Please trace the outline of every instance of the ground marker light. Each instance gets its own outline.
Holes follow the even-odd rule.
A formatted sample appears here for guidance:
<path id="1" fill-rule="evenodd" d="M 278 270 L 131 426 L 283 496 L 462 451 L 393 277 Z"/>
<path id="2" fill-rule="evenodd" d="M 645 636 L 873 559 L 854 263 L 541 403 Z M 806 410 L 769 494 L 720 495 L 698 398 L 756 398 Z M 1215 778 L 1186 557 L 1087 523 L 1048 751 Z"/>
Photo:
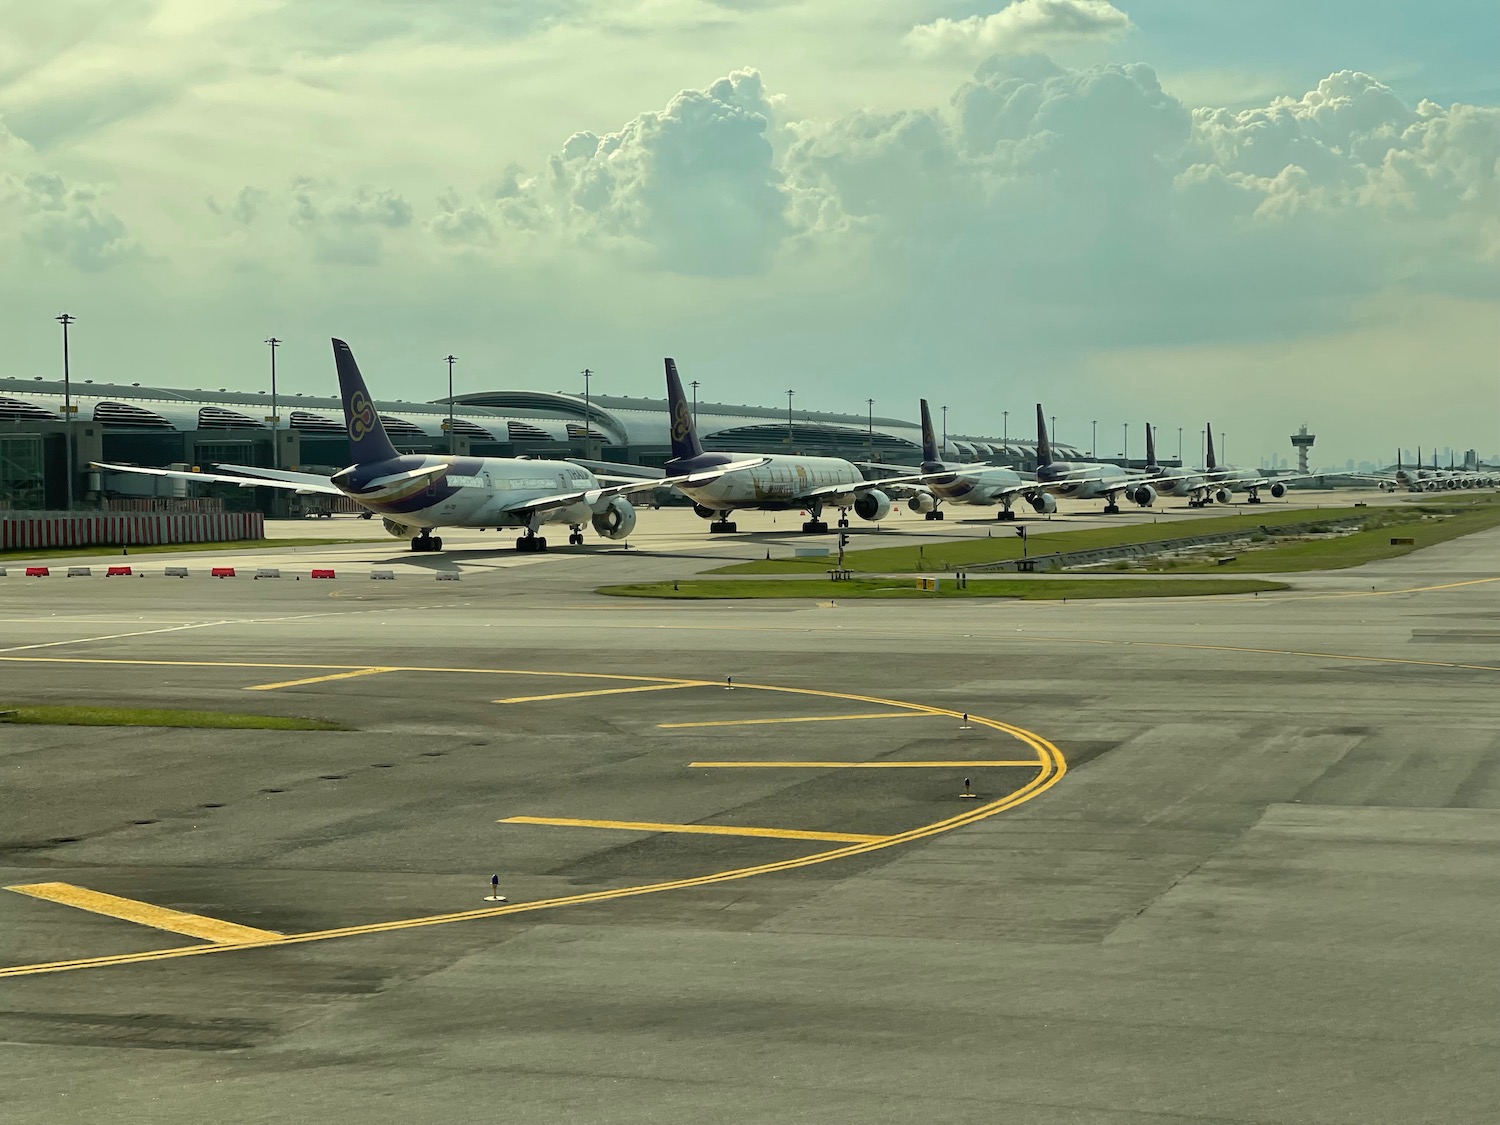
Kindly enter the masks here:
<path id="1" fill-rule="evenodd" d="M 484 897 L 485 901 L 502 902 L 508 901 L 504 896 L 499 895 L 499 877 L 496 873 L 490 880 L 491 894 Z"/>
<path id="2" fill-rule="evenodd" d="M 968 713 L 963 713 L 960 727 L 959 730 L 968 730 L 973 729 L 969 723 L 969 717 Z"/>
<path id="3" fill-rule="evenodd" d="M 978 799 L 979 795 L 973 792 L 971 788 L 971 779 L 968 777 L 963 778 L 964 790 L 960 795 L 960 799 Z"/>

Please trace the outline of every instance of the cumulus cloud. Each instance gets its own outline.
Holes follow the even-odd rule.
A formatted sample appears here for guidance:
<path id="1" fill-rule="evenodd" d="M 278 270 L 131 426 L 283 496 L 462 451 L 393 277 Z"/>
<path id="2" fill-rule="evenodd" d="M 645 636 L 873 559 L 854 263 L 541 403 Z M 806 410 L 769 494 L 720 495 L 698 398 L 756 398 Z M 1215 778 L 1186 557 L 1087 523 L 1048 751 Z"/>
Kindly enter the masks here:
<path id="1" fill-rule="evenodd" d="M 1500 109 L 1425 103 L 1412 110 L 1375 78 L 1352 71 L 1332 75 L 1306 94 L 1249 110 L 1187 109 L 1140 63 L 1068 70 L 1039 55 L 989 59 L 955 92 L 950 109 L 855 115 L 804 133 L 785 158 L 786 179 L 797 190 L 817 190 L 835 202 L 885 259 L 931 281 L 925 293 L 935 306 L 993 320 L 1012 315 L 1020 335 L 1058 332 L 1112 341 L 1288 332 L 1337 314 L 1338 306 L 1396 284 L 1462 294 L 1496 293 L 1497 169 L 1500 165 Z"/>
<path id="2" fill-rule="evenodd" d="M 84 271 L 99 271 L 140 254 L 140 247 L 121 219 L 103 204 L 99 188 L 67 178 L 42 164 L 30 146 L 15 136 L 0 122 L 0 228 L 0 242 L 8 235 L 49 264 L 67 264 Z"/>
<path id="3" fill-rule="evenodd" d="M 757 71 L 740 69 L 701 90 L 683 90 L 662 111 L 643 113 L 616 132 L 600 136 L 584 131 L 571 136 L 530 190 L 543 193 L 543 210 L 598 235 L 637 242 L 663 267 L 687 274 L 739 274 L 762 269 L 789 232 L 787 195 L 768 135 L 776 109 Z M 508 210 L 514 216 L 525 212 L 518 206 Z"/>
<path id="4" fill-rule="evenodd" d="M 944 17 L 911 28 L 904 41 L 913 52 L 924 57 L 962 57 L 975 58 L 996 53 L 1017 53 L 1051 49 L 1070 43 L 1113 40 L 1134 29 L 1129 17 L 1106 0 L 1015 0 L 1000 11 L 985 16 L 975 15 L 960 19 Z"/>

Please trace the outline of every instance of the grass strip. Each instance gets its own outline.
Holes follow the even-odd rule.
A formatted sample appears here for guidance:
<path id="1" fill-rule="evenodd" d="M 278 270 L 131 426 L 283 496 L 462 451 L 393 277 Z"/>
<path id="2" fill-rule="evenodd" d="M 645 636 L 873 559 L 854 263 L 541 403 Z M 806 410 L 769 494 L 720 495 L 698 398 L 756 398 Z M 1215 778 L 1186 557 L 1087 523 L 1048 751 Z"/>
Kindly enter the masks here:
<path id="1" fill-rule="evenodd" d="M 1062 530 L 1064 526 L 1028 521 L 1029 555 L 1037 556 L 1239 532 L 1274 536 L 1297 527 L 1360 520 L 1379 537 L 1395 527 L 1397 536 L 1416 534 L 1419 546 L 1427 544 L 1428 529 L 1438 525 L 1433 515 L 1466 522 L 1446 538 L 1500 524 L 1500 497 L 1489 495 L 1446 498 L 1441 502 L 1383 507 L 1265 508 L 1238 515 L 1176 518 L 1102 528 Z M 845 565 L 852 570 L 879 573 L 941 572 L 1022 557 L 1022 545 L 1011 524 L 1001 524 L 992 538 L 913 544 L 847 552 Z M 827 571 L 833 564 L 829 557 L 754 560 L 719 568 L 710 574 L 807 574 Z M 1321 564 L 1313 562 L 1283 569 L 1319 569 Z M 1421 526 L 1421 533 L 1404 530 Z M 1390 553 L 1405 553 L 1398 547 Z M 1339 565 L 1357 565 L 1357 560 Z"/>
<path id="2" fill-rule="evenodd" d="M 1289 589 L 1284 583 L 1251 579 L 1091 578 L 1082 580 L 1041 578 L 969 579 L 966 589 L 949 580 L 940 581 L 938 591 L 918 590 L 915 581 L 889 577 L 845 580 L 698 580 L 601 586 L 597 593 L 613 596 L 690 600 L 713 599 L 813 599 L 817 600 L 1013 598 L 1023 600 L 1076 600 L 1245 594 Z"/>
<path id="3" fill-rule="evenodd" d="M 1462 536 L 1500 526 L 1500 503 L 1446 506 L 1424 505 L 1414 511 L 1421 518 L 1396 524 L 1379 522 L 1351 534 L 1328 539 L 1296 540 L 1246 550 L 1220 563 L 1210 559 L 1183 562 L 1170 560 L 1148 566 L 1177 573 L 1234 572 L 1276 573 L 1349 568 L 1380 559 L 1397 557 Z M 1412 544 L 1392 544 L 1392 538 L 1410 538 Z M 1233 550 L 1226 545 L 1223 552 Z"/>
<path id="4" fill-rule="evenodd" d="M 315 538 L 301 539 L 283 538 L 227 541 L 221 542 L 128 545 L 128 558 L 139 554 L 250 550 L 306 546 L 313 547 L 372 542 L 365 539 L 337 538 Z M 66 558 L 86 556 L 122 556 L 122 548 L 120 544 L 83 546 L 32 548 L 16 548 L 0 551 L 0 560 L 14 558 L 37 559 Z"/>
<path id="5" fill-rule="evenodd" d="M 148 708 L 133 708 L 57 705 L 0 704 L 0 722 L 33 725 L 200 728 L 205 729 L 246 729 L 324 731 L 353 729 L 341 724 L 324 720 L 297 717 L 225 712 Z"/>

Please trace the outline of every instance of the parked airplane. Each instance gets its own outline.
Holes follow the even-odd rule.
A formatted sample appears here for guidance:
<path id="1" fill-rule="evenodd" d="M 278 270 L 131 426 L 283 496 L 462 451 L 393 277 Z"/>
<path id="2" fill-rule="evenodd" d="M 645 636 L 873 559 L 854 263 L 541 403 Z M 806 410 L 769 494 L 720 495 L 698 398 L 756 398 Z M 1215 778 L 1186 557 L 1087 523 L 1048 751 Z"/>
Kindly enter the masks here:
<path id="1" fill-rule="evenodd" d="M 1013 505 L 1018 497 L 1028 496 L 1036 490 L 1036 482 L 1022 477 L 1013 469 L 998 466 L 948 463 L 941 458 L 927 399 L 920 401 L 922 445 L 922 474 L 936 474 L 921 484 L 900 487 L 911 493 L 906 505 L 914 512 L 921 512 L 927 520 L 941 520 L 945 517 L 941 506 L 945 503 L 983 506 L 1000 505 L 996 519 L 1015 520 Z M 892 470 L 893 466 L 873 465 L 877 470 Z"/>
<path id="2" fill-rule="evenodd" d="M 1262 502 L 1258 492 L 1262 489 L 1268 490 L 1273 498 L 1279 499 L 1285 495 L 1288 483 L 1295 480 L 1307 479 L 1319 474 L 1291 474 L 1269 478 L 1258 470 L 1217 465 L 1211 423 L 1206 426 L 1206 464 L 1203 475 L 1207 496 L 1201 503 L 1207 503 L 1209 498 L 1225 504 L 1231 502 L 1233 492 L 1242 491 L 1247 493 L 1247 503 L 1258 504 Z"/>
<path id="3" fill-rule="evenodd" d="M 1143 481 L 1163 496 L 1187 497 L 1189 507 L 1201 507 L 1211 502 L 1210 491 L 1202 474 L 1162 466 L 1158 465 L 1154 437 L 1154 426 L 1148 421 L 1145 425 L 1146 465 L 1142 472 Z"/>
<path id="4" fill-rule="evenodd" d="M 1053 459 L 1042 406 L 1037 403 L 1038 462 L 1035 490 L 1029 498 L 1035 510 L 1049 514 L 1056 510 L 1055 496 L 1082 500 L 1101 498 L 1106 499 L 1105 514 L 1119 513 L 1117 498 L 1122 496 L 1141 507 L 1150 507 L 1158 496 L 1157 486 L 1165 477 L 1149 479 L 1109 463 L 1057 461 Z"/>
<path id="5" fill-rule="evenodd" d="M 744 464 L 755 456 L 742 453 L 706 452 L 699 441 L 689 402 L 685 396 L 674 360 L 668 357 L 665 362 L 673 457 L 665 463 L 665 472 L 682 476 L 649 482 L 651 487 L 673 483 L 694 502 L 696 514 L 710 521 L 710 533 L 734 532 L 737 526 L 730 518 L 736 510 L 806 510 L 811 518 L 801 525 L 805 533 L 827 532 L 829 526 L 820 517 L 825 507 L 839 510 L 839 527 L 848 527 L 850 510 L 866 521 L 884 520 L 891 511 L 891 499 L 883 486 L 928 480 L 932 474 L 917 473 L 880 481 L 867 481 L 855 464 L 841 458 L 777 455 L 755 458 L 751 468 Z M 630 471 L 627 466 L 616 466 L 620 472 Z"/>
<path id="6" fill-rule="evenodd" d="M 410 537 L 412 551 L 441 551 L 443 540 L 430 532 L 441 527 L 522 528 L 516 550 L 545 551 L 548 542 L 537 533 L 544 524 L 568 524 L 570 544 L 582 544 L 585 523 L 606 539 L 622 540 L 635 528 L 636 514 L 626 496 L 665 485 L 693 486 L 710 483 L 725 473 L 755 469 L 766 458 L 724 459 L 714 465 L 673 476 L 606 486 L 590 471 L 570 462 L 516 458 L 463 457 L 399 454 L 390 441 L 347 343 L 332 340 L 350 443 L 351 465 L 332 476 L 234 465 L 217 466 L 226 472 L 212 474 L 95 463 L 97 469 L 207 482 L 233 483 L 243 487 L 260 486 L 345 496 L 383 519 L 385 529 L 395 537 Z"/>

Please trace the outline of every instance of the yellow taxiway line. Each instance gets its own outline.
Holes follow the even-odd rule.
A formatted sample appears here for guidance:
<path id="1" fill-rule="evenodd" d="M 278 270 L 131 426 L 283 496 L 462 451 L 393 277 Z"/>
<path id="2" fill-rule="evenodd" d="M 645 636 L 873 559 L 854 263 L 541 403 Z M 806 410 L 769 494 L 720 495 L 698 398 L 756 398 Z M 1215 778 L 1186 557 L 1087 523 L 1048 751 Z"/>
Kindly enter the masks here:
<path id="1" fill-rule="evenodd" d="M 234 945 L 280 939 L 283 935 L 277 933 L 165 908 L 61 882 L 9 885 L 5 890 L 170 932 L 224 945 Z"/>
<path id="2" fill-rule="evenodd" d="M 668 723 L 657 724 L 658 729 L 676 729 L 742 726 L 879 719 L 922 718 L 932 717 L 924 712 L 904 711 L 885 713 L 869 713 L 817 716 L 760 718 L 750 719 Z"/>
<path id="3" fill-rule="evenodd" d="M 491 701 L 498 704 L 513 704 L 553 700 L 572 699 L 655 691 L 671 690 L 689 687 L 712 686 L 709 681 L 680 681 L 667 683 L 655 683 L 639 686 L 590 690 L 573 692 L 503 698 Z"/>
<path id="4" fill-rule="evenodd" d="M 777 768 L 849 769 L 932 768 L 1013 767 L 1043 768 L 1045 763 L 1038 759 L 1026 760 L 967 760 L 892 761 L 843 762 L 837 761 L 695 761 L 689 763 L 689 768 Z"/>
<path id="5" fill-rule="evenodd" d="M 685 890 L 799 869 L 858 856 L 927 839 L 990 818 L 1038 797 L 1062 780 L 1068 770 L 1065 758 L 1055 745 L 1039 735 L 1016 726 L 970 713 L 967 721 L 1012 736 L 1036 753 L 1039 767 L 1030 781 L 1003 797 L 974 805 L 954 816 L 866 842 L 851 843 L 813 854 L 688 878 L 587 892 L 554 898 L 264 938 L 237 944 L 208 944 L 89 957 L 0 968 L 0 979 L 178 959 L 227 951 L 272 948 L 387 933 L 594 904 L 664 892 Z M 735 688 L 828 698 L 961 719 L 960 711 L 878 697 L 813 689 L 746 683 Z M 240 667 L 267 666 L 241 662 L 180 662 L 95 658 L 29 658 L 37 662 Z M 664 678 L 607 674 L 517 672 L 523 674 L 660 682 Z M 392 670 L 432 672 L 507 672 L 499 669 L 442 669 L 428 667 Z M 309 665 L 269 665 L 305 668 Z"/>
<path id="6" fill-rule="evenodd" d="M 846 843 L 871 843 L 885 838 L 874 835 L 718 825 L 665 823 L 522 816 L 503 818 L 497 823 L 621 830 L 652 833 L 682 833 Z"/>
<path id="7" fill-rule="evenodd" d="M 355 678 L 394 671 L 394 669 L 383 667 L 370 667 L 360 669 L 294 680 L 250 686 L 244 690 L 266 691 Z"/>

